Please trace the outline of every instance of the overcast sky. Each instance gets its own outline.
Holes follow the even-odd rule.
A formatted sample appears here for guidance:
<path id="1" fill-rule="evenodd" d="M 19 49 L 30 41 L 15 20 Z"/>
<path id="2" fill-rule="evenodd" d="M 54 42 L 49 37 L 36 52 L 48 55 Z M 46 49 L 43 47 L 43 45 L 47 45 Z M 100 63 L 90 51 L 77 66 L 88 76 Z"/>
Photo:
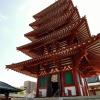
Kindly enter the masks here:
<path id="1" fill-rule="evenodd" d="M 16 50 L 16 46 L 17 47 L 26 43 L 30 42 L 29 40 L 24 37 L 24 34 L 32 30 L 30 26 L 29 28 L 29 23 L 33 22 L 34 20 L 32 17 L 32 16 L 46 7 L 52 3 L 56 1 L 57 0 L 0 0 L 0 81 L 2 81 L 10 84 L 17 87 L 21 86 L 25 80 L 28 80 L 35 81 L 37 80 L 28 76 L 23 75 L 13 71 L 5 69 L 5 65 L 10 64 L 29 59 L 29 57 L 20 52 Z M 73 0 L 74 4 L 79 10 L 81 16 L 82 16 L 86 15 L 90 29 L 92 35 L 96 34 L 100 32 L 100 0 Z"/>

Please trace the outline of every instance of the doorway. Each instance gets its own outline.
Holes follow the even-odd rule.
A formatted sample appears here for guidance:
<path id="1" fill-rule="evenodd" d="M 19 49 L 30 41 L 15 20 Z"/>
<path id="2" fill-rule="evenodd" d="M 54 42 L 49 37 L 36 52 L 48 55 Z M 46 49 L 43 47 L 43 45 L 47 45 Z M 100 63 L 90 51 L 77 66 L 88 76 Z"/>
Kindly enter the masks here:
<path id="1" fill-rule="evenodd" d="M 56 96 L 56 97 L 60 96 L 60 83 L 59 74 L 52 74 L 54 75 L 50 75 L 48 76 L 48 80 L 47 93 L 47 97 L 52 97 Z"/>
<path id="2" fill-rule="evenodd" d="M 51 86 L 52 92 L 51 90 L 52 94 L 51 92 L 52 96 L 59 96 L 60 92 L 59 94 L 60 90 L 59 92 L 60 88 L 59 83 L 59 74 L 53 74 L 51 77 Z"/>
<path id="3" fill-rule="evenodd" d="M 54 96 L 59 96 L 59 83 L 57 82 L 51 82 L 52 86 L 52 94 L 51 92 L 52 96 L 56 97 Z"/>

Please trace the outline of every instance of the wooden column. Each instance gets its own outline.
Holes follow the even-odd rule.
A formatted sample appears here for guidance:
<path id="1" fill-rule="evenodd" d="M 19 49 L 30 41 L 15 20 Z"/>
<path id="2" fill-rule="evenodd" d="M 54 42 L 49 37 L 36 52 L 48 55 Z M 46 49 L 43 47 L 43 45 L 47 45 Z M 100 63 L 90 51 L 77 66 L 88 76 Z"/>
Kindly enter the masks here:
<path id="1" fill-rule="evenodd" d="M 83 74 L 81 74 L 79 75 L 83 78 L 81 78 L 81 82 L 82 86 L 83 96 L 87 96 L 86 92 L 85 85 L 83 77 Z"/>
<path id="2" fill-rule="evenodd" d="M 61 86 L 61 95 L 63 98 L 64 94 L 64 78 L 63 71 L 61 71 L 60 74 L 61 78 L 60 76 Z"/>
<path id="3" fill-rule="evenodd" d="M 62 76 L 60 71 L 59 73 L 59 81 L 60 85 L 59 83 L 60 87 L 60 93 L 59 93 L 61 97 L 62 95 L 62 84 L 61 80 Z"/>
<path id="4" fill-rule="evenodd" d="M 76 94 L 77 96 L 81 96 L 80 86 L 79 85 L 77 76 L 78 72 L 76 68 L 73 68 L 73 76 L 75 84 L 76 90 Z"/>
<path id="5" fill-rule="evenodd" d="M 37 79 L 37 88 L 36 93 L 36 97 L 39 97 L 39 76 Z"/>

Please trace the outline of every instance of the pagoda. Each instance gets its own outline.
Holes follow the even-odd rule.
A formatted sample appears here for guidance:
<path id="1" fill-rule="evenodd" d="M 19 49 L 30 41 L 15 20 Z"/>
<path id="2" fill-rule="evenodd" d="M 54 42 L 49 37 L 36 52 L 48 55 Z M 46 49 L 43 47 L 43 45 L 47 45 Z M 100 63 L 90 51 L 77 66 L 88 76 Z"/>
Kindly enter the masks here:
<path id="1" fill-rule="evenodd" d="M 31 42 L 22 46 L 16 48 L 20 51 L 32 58 L 32 59 L 27 60 L 22 62 L 16 63 L 9 65 L 7 65 L 7 68 L 11 69 L 20 73 L 22 73 L 37 78 L 37 90 L 36 97 L 50 97 L 57 96 L 61 97 L 66 96 L 89 96 L 88 86 L 87 83 L 86 78 L 92 76 L 99 75 L 100 73 L 100 34 L 99 34 L 95 36 L 91 36 L 86 17 L 85 16 L 81 18 L 78 11 L 77 7 L 74 6 L 72 1 L 70 0 L 57 0 L 57 1 L 45 9 L 33 16 L 34 17 L 36 21 L 29 24 L 33 29 L 33 31 L 26 33 L 24 36 L 28 38 Z"/>

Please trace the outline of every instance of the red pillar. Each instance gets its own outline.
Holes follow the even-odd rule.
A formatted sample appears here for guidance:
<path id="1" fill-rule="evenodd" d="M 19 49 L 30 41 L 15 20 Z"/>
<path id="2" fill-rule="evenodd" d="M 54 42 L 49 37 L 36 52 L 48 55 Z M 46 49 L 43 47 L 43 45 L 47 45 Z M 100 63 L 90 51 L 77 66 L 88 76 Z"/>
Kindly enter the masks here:
<path id="1" fill-rule="evenodd" d="M 79 84 L 77 75 L 79 74 L 77 70 L 78 69 L 73 68 L 73 77 L 76 89 L 76 94 L 77 96 L 81 96 L 81 93 Z"/>
<path id="2" fill-rule="evenodd" d="M 37 88 L 36 93 L 36 97 L 39 97 L 39 76 L 37 79 Z"/>
<path id="3" fill-rule="evenodd" d="M 61 95 L 63 98 L 64 94 L 64 76 L 62 71 L 61 70 L 60 75 L 61 87 Z"/>

